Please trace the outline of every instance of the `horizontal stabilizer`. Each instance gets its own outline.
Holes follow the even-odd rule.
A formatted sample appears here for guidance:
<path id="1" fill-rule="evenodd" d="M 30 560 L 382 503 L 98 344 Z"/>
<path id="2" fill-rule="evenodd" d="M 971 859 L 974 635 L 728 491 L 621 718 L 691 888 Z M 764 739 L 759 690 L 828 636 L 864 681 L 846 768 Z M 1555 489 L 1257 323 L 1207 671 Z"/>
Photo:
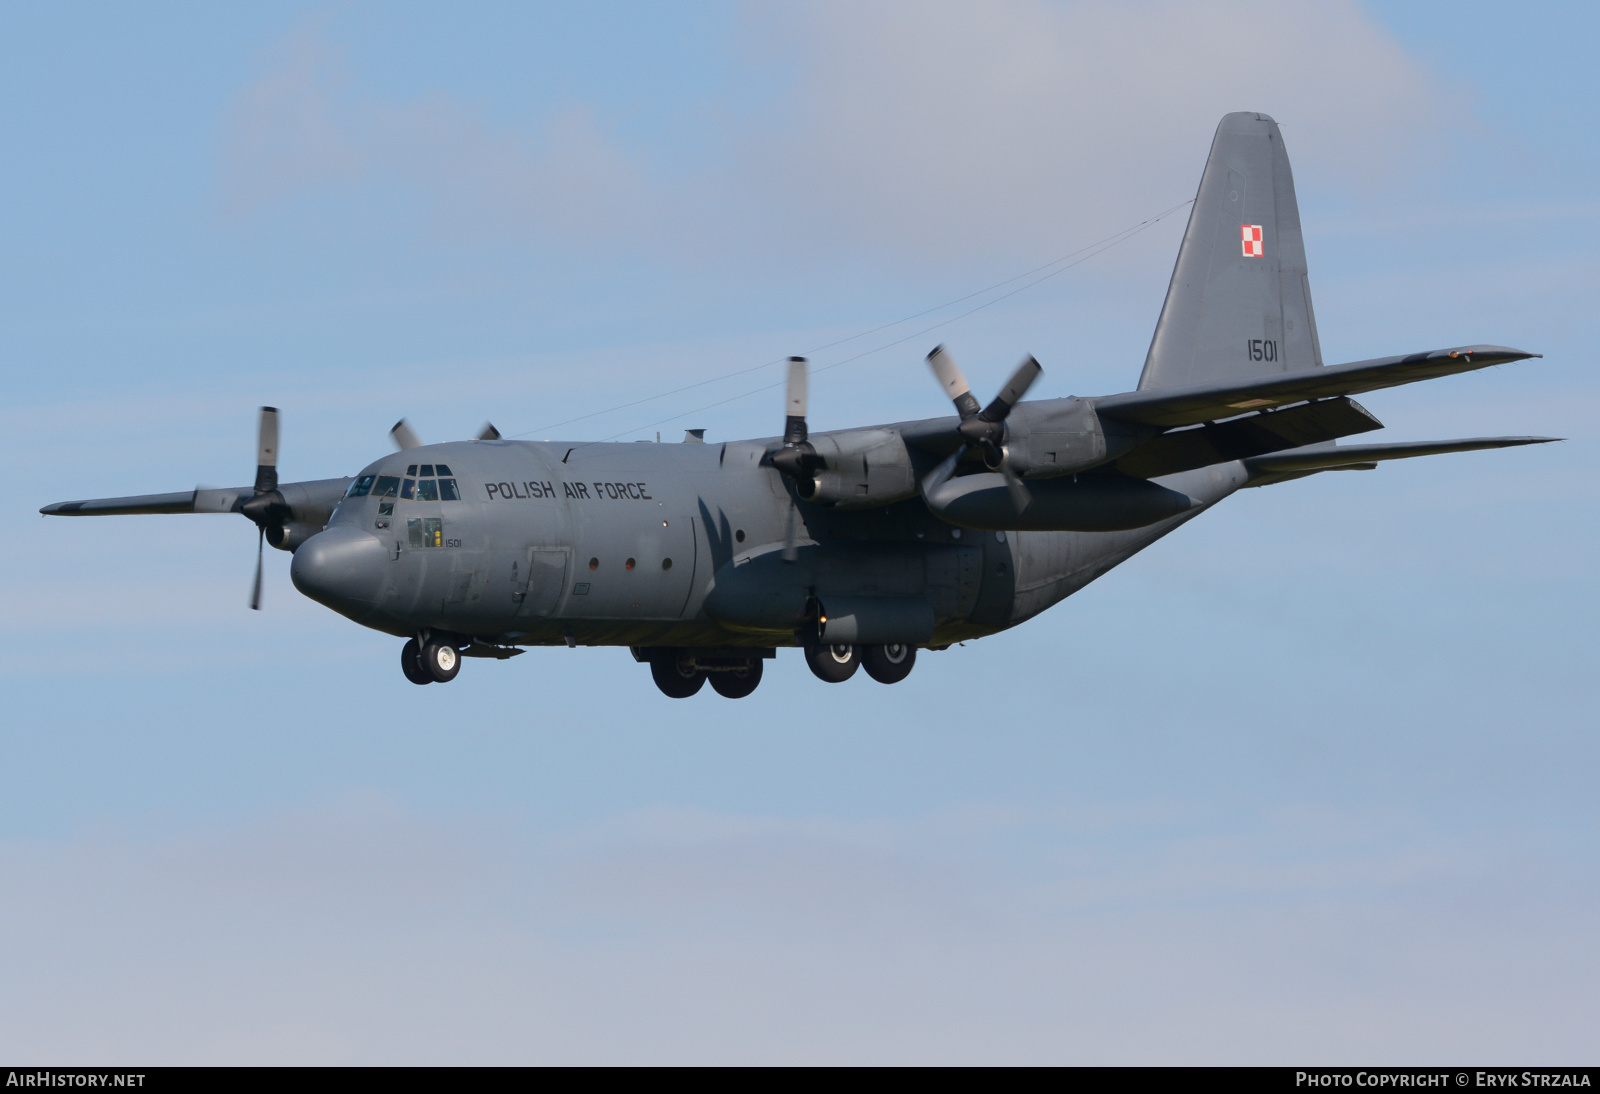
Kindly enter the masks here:
<path id="1" fill-rule="evenodd" d="M 1373 468 L 1377 462 L 1421 456 L 1502 448 L 1555 442 L 1562 438 L 1538 437 L 1497 437 L 1443 441 L 1321 447 L 1281 452 L 1247 458 L 1243 461 L 1252 480 L 1247 485 L 1264 485 L 1322 471 Z"/>
<path id="2" fill-rule="evenodd" d="M 1312 399 L 1352 395 L 1540 356 L 1507 347 L 1483 345 L 1369 360 L 1268 376 L 1251 381 L 1215 383 L 1182 388 L 1150 389 L 1095 399 L 1095 408 L 1101 415 L 1140 425 L 1171 427 L 1195 424 L 1233 417 L 1250 411 Z"/>

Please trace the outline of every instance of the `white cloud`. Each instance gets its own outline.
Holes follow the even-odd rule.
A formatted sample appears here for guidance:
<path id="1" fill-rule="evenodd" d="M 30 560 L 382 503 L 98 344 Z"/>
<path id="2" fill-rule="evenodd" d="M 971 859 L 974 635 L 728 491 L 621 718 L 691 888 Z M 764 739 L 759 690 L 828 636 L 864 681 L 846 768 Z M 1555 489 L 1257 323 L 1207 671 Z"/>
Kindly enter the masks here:
<path id="1" fill-rule="evenodd" d="M 436 226 L 450 234 L 671 251 L 678 256 L 770 262 L 775 252 L 801 262 L 821 249 L 922 260 L 1036 253 L 1105 234 L 1191 195 L 1217 118 L 1237 108 L 1267 111 L 1284 123 L 1296 162 L 1342 182 L 1368 182 L 1423 163 L 1444 111 L 1427 71 L 1356 7 L 1348 3 L 1284 4 L 1237 0 L 1208 3 L 894 2 L 750 7 L 743 18 L 742 74 L 701 123 L 717 133 L 701 160 L 669 170 L 580 105 L 545 110 L 528 128 L 491 123 L 478 108 L 443 91 L 405 102 L 360 95 L 316 30 L 299 31 L 272 71 L 241 92 L 226 129 L 227 205 L 251 209 L 299 189 L 364 182 L 421 189 Z M 773 64 L 787 75 L 770 107 L 753 118 L 729 105 L 754 98 Z"/>
<path id="2" fill-rule="evenodd" d="M 1439 108 L 1426 71 L 1351 3 L 1287 4 L 1235 0 L 1212 3 L 1052 3 L 1024 0 L 1003 4 L 905 2 L 833 3 L 791 8 L 755 21 L 754 37 L 769 38 L 778 27 L 799 58 L 784 125 L 770 142 L 758 143 L 763 183 L 786 185 L 789 200 L 822 227 L 885 247 L 931 256 L 949 249 L 1031 249 L 1039 237 L 1068 240 L 1097 224 L 1113 229 L 1192 194 L 1216 120 L 1231 110 L 1260 110 L 1283 122 L 1294 160 L 1345 181 L 1378 175 L 1431 139 Z"/>
<path id="3" fill-rule="evenodd" d="M 306 188 L 357 180 L 367 171 L 367 157 L 351 135 L 347 119 L 340 118 L 340 105 L 348 82 L 317 23 L 309 23 L 296 30 L 278 48 L 269 72 L 237 93 L 225 122 L 223 170 L 227 209 L 239 213 Z"/>

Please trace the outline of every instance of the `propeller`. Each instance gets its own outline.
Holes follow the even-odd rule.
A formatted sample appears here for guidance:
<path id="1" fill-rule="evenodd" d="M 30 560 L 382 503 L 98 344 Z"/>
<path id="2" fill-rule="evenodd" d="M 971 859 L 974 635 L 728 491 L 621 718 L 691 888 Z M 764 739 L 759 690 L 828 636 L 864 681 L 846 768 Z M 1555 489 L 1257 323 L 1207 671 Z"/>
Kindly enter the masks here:
<path id="1" fill-rule="evenodd" d="M 981 408 L 957 364 L 941 344 L 928 354 L 927 361 L 935 376 L 954 404 L 960 418 L 957 430 L 965 443 L 925 478 L 922 485 L 923 494 L 930 493 L 949 479 L 968 448 L 977 448 L 986 467 L 1004 477 L 1014 505 L 1020 514 L 1031 502 L 1031 496 L 1021 479 L 1009 465 L 1004 447 L 1006 418 L 1042 372 L 1042 367 L 1031 355 L 1023 361 L 988 406 Z"/>
<path id="2" fill-rule="evenodd" d="M 816 492 L 814 473 L 825 464 L 809 441 L 806 418 L 808 402 L 808 383 L 807 362 L 805 358 L 791 356 L 789 360 L 785 397 L 785 428 L 782 447 L 769 455 L 767 462 L 782 474 L 794 481 L 799 495 L 806 498 Z M 797 557 L 798 529 L 798 514 L 796 506 L 790 509 L 782 558 L 792 563 Z"/>
<path id="3" fill-rule="evenodd" d="M 258 455 L 256 476 L 252 496 L 241 504 L 239 510 L 258 526 L 258 556 L 250 607 L 259 611 L 261 601 L 264 542 L 269 532 L 273 535 L 275 544 L 281 541 L 284 523 L 293 513 L 278 488 L 277 461 L 279 442 L 278 408 L 261 407 L 258 428 Z"/>
<path id="4" fill-rule="evenodd" d="M 392 439 L 399 451 L 422 447 L 422 442 L 409 425 L 406 419 L 402 418 L 391 428 L 390 433 Z"/>

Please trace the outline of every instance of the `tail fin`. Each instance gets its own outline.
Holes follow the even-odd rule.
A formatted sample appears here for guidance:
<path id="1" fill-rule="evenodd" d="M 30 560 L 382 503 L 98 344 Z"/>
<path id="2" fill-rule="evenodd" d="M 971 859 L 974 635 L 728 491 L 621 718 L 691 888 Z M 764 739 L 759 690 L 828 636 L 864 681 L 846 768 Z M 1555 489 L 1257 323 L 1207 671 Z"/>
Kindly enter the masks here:
<path id="1" fill-rule="evenodd" d="M 1303 239 L 1290 166 L 1277 123 L 1265 114 L 1244 112 L 1225 115 L 1217 130 L 1139 384 L 1141 390 L 1250 379 L 1323 365 L 1310 296 Z"/>

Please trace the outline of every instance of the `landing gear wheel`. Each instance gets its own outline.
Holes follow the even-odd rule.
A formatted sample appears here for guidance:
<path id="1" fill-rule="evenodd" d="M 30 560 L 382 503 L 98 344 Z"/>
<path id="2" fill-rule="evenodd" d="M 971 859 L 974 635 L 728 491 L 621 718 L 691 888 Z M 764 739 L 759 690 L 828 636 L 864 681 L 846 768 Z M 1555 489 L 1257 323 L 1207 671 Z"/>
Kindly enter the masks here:
<path id="1" fill-rule="evenodd" d="M 421 660 L 421 649 L 415 638 L 407 640 L 401 651 L 401 663 L 402 671 L 407 680 L 415 684 L 422 685 L 433 683 L 433 678 L 427 672 Z"/>
<path id="2" fill-rule="evenodd" d="M 808 666 L 817 677 L 826 682 L 837 683 L 846 681 L 855 673 L 861 662 L 859 648 L 852 645 L 829 644 L 817 646 L 806 646 L 805 655 Z"/>
<path id="3" fill-rule="evenodd" d="M 434 681 L 443 683 L 453 680 L 460 670 L 460 655 L 453 645 L 436 641 L 431 641 L 422 647 L 420 658 L 422 667 Z"/>
<path id="4" fill-rule="evenodd" d="M 751 694 L 757 687 L 761 681 L 763 669 L 762 658 L 751 658 L 746 667 L 729 672 L 727 671 L 708 674 L 711 687 L 721 696 L 732 699 L 742 698 Z"/>
<path id="5" fill-rule="evenodd" d="M 868 675 L 878 683 L 893 684 L 905 679 L 911 671 L 915 662 L 916 650 L 914 646 L 899 643 L 865 646 L 862 650 L 862 665 Z"/>
<path id="6" fill-rule="evenodd" d="M 667 696 L 673 698 L 687 698 L 697 693 L 706 681 L 706 673 L 685 663 L 676 649 L 658 650 L 650 660 L 652 676 L 658 688 Z"/>

